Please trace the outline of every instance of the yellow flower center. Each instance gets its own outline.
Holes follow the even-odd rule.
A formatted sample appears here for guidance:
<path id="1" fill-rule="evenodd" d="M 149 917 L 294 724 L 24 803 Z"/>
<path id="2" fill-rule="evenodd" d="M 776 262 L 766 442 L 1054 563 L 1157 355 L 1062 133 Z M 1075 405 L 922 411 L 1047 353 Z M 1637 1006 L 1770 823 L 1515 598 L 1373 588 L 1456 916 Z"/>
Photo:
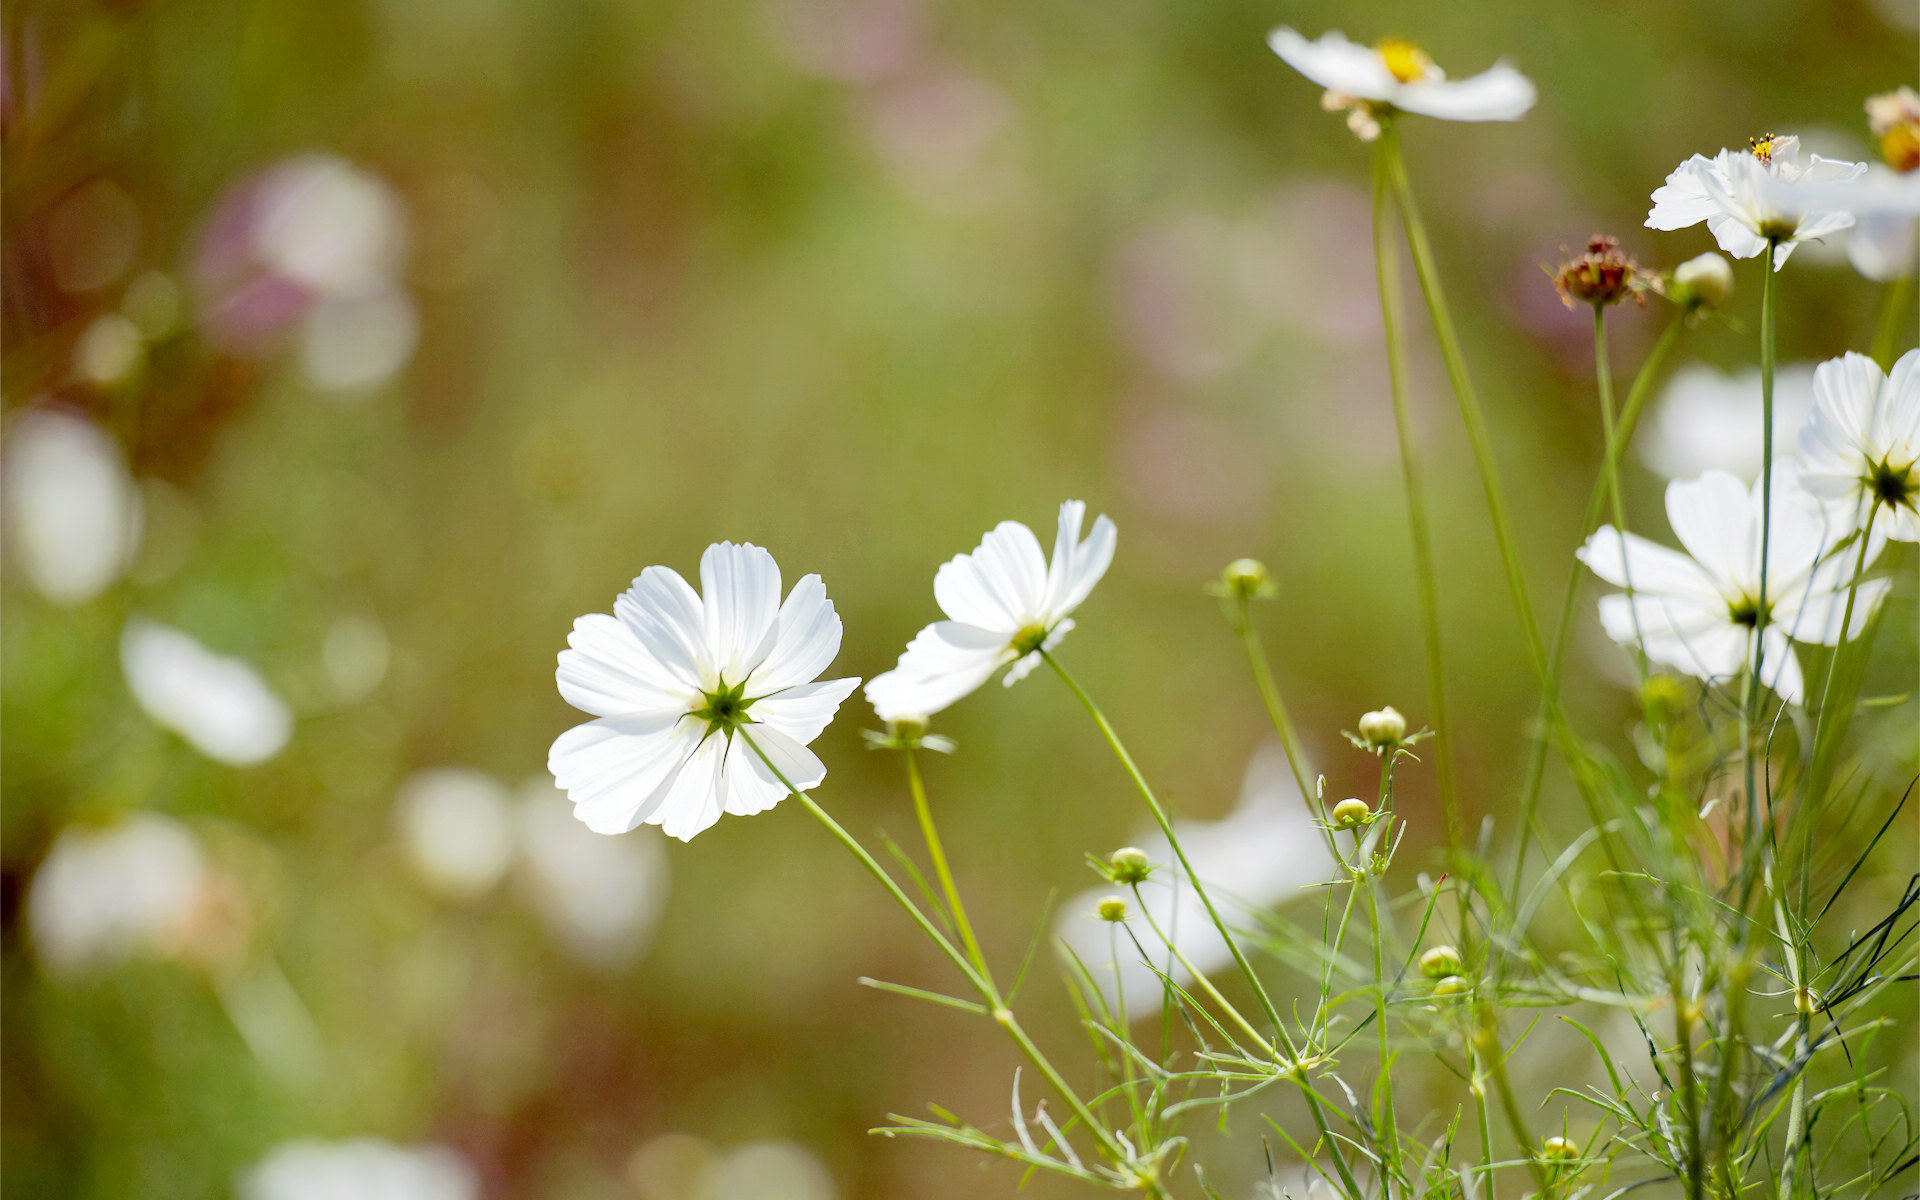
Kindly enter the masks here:
<path id="1" fill-rule="evenodd" d="M 1773 154 L 1776 137 L 1769 133 L 1756 138 L 1750 138 L 1750 151 L 1754 157 L 1764 164 L 1770 164 Z"/>
<path id="2" fill-rule="evenodd" d="M 1893 170 L 1904 173 L 1913 171 L 1920 167 L 1920 125 L 1902 124 L 1887 131 L 1880 139 L 1880 150 L 1884 160 Z"/>
<path id="3" fill-rule="evenodd" d="M 1388 38 L 1376 43 L 1374 49 L 1388 70 L 1400 83 L 1412 83 L 1424 78 L 1433 65 L 1431 59 L 1415 45 L 1399 39 Z"/>

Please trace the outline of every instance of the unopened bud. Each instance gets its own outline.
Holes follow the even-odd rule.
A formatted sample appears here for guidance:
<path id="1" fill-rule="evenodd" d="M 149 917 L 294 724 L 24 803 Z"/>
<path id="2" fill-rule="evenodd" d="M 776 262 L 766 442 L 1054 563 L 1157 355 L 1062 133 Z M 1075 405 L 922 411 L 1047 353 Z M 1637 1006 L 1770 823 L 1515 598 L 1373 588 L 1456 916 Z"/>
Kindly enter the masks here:
<path id="1" fill-rule="evenodd" d="M 1109 876 L 1114 883 L 1131 886 L 1146 880 L 1152 869 L 1152 862 L 1144 851 L 1135 847 L 1122 847 L 1111 854 L 1108 859 Z"/>
<path id="2" fill-rule="evenodd" d="M 1268 596 L 1275 590 L 1269 581 L 1267 567 L 1260 561 L 1250 558 L 1241 558 L 1229 563 L 1222 571 L 1217 581 L 1207 587 L 1210 592 L 1231 599 L 1248 599 Z"/>
<path id="3" fill-rule="evenodd" d="M 1395 747 L 1404 740 L 1407 729 L 1406 718 L 1391 706 L 1366 713 L 1359 719 L 1359 731 L 1362 738 L 1377 749 Z"/>
<path id="4" fill-rule="evenodd" d="M 1123 922 L 1127 918 L 1128 908 L 1126 901 L 1122 898 L 1116 896 L 1104 899 L 1099 903 L 1097 911 L 1102 920 L 1113 923 Z"/>
<path id="5" fill-rule="evenodd" d="M 1686 309 L 1722 309 L 1731 300 L 1734 289 L 1734 275 L 1731 265 L 1721 254 L 1709 251 L 1676 266 L 1671 273 L 1666 290 L 1669 297 Z"/>
<path id="6" fill-rule="evenodd" d="M 1576 1144 L 1569 1139 L 1558 1136 L 1545 1138 L 1541 1148 L 1541 1158 L 1551 1161 L 1566 1161 L 1579 1156 L 1579 1150 Z"/>
<path id="7" fill-rule="evenodd" d="M 914 714 L 894 717 L 887 722 L 888 733 L 896 737 L 917 739 L 925 736 L 929 728 L 929 718 L 923 715 Z"/>
<path id="8" fill-rule="evenodd" d="M 1432 994 L 1438 996 L 1448 996 L 1465 994 L 1471 990 L 1471 984 L 1465 977 L 1456 974 L 1446 976 L 1437 980 L 1433 985 Z"/>
<path id="9" fill-rule="evenodd" d="M 1335 805 L 1331 815 L 1332 823 L 1339 828 L 1352 829 L 1364 824 L 1372 814 L 1372 810 L 1366 801 L 1359 798 L 1347 798 Z"/>
<path id="10" fill-rule="evenodd" d="M 1457 949 L 1450 945 L 1439 945 L 1425 952 L 1419 959 L 1419 966 L 1422 974 L 1428 978 L 1437 980 L 1450 976 L 1457 976 L 1462 968 L 1462 959 Z"/>

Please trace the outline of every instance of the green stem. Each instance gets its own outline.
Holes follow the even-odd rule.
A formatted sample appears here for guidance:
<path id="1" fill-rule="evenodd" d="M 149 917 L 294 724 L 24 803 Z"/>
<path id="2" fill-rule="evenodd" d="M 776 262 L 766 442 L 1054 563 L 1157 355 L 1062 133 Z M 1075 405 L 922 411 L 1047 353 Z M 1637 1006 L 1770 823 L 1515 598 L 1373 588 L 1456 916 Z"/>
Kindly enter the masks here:
<path id="1" fill-rule="evenodd" d="M 1773 469 L 1773 399 L 1776 347 L 1775 257 L 1778 242 L 1769 239 L 1767 252 L 1763 258 L 1760 343 L 1763 431 L 1761 490 L 1762 512 L 1756 612 L 1750 656 L 1750 682 L 1743 706 L 1741 735 L 1744 760 L 1747 858 L 1751 858 L 1759 842 L 1760 822 L 1757 769 L 1752 737 L 1759 723 L 1764 661 L 1764 633 L 1769 623 L 1768 575 L 1771 520 L 1771 484 Z"/>
<path id="2" fill-rule="evenodd" d="M 978 974 L 989 990 L 995 992 L 994 1003 L 998 1006 L 997 990 L 951 873 L 941 840 L 934 823 L 914 749 L 904 750 L 910 790 L 923 837 L 957 931 Z"/>
<path id="3" fill-rule="evenodd" d="M 1611 447 L 1615 439 L 1613 384 L 1608 352 L 1603 305 L 1596 302 L 1593 306 L 1596 379 L 1603 434 L 1603 445 Z M 1603 460 L 1603 482 L 1608 495 L 1614 527 L 1620 539 L 1622 567 L 1627 576 L 1624 586 L 1625 593 L 1631 599 L 1633 591 L 1625 543 L 1627 526 L 1616 456 L 1606 455 Z M 1639 631 L 1637 608 L 1632 608 L 1636 627 L 1635 655 L 1639 679 L 1643 684 L 1648 670 L 1644 637 Z M 1554 668 L 1550 660 L 1549 672 Z"/>
<path id="4" fill-rule="evenodd" d="M 1391 135 L 1385 130 L 1374 151 L 1372 217 L 1376 273 L 1393 408 L 1411 534 L 1415 585 L 1420 606 L 1428 702 L 1436 738 L 1436 772 L 1450 846 L 1457 851 L 1464 843 L 1464 831 L 1453 764 L 1451 731 L 1446 710 L 1445 676 L 1432 541 L 1411 417 L 1398 257 L 1388 235 Z"/>
<path id="5" fill-rule="evenodd" d="M 1899 346 L 1899 336 L 1908 303 L 1914 292 L 1917 277 L 1910 272 L 1885 283 L 1882 289 L 1870 355 L 1883 371 L 1891 371 Z"/>
<path id="6" fill-rule="evenodd" d="M 1384 939 L 1379 901 L 1369 865 L 1361 863 L 1352 871 L 1352 886 L 1364 889 L 1370 924 L 1373 969 L 1375 978 L 1374 1003 L 1379 1062 L 1376 1085 L 1381 1097 L 1377 1137 L 1380 1144 L 1380 1174 L 1383 1200 L 1392 1200 L 1392 1180 L 1397 1161 L 1397 1128 L 1390 1071 L 1390 1045 L 1388 1029 L 1387 982 L 1383 944 Z M 1379 812 L 1389 821 L 1394 754 L 1390 751 L 1382 756 Z M 1387 844 L 1392 832 L 1390 825 L 1383 830 L 1382 842 Z M 1360 857 L 1359 834 L 1356 830 L 1356 860 Z"/>
<path id="7" fill-rule="evenodd" d="M 1235 631 L 1247 654 L 1251 670 L 1271 723 L 1280 739 L 1303 803 L 1317 819 L 1324 815 L 1316 807 L 1317 790 L 1307 779 L 1304 751 L 1271 672 L 1258 632 L 1252 620 L 1251 599 L 1241 596 L 1233 600 L 1230 612 Z M 1338 853 L 1331 829 L 1322 829 L 1329 849 L 1338 859 Z"/>
<path id="8" fill-rule="evenodd" d="M 1494 527 L 1506 580 L 1525 640 L 1529 660 L 1538 681 L 1546 682 L 1547 656 L 1522 569 L 1519 551 L 1478 397 L 1466 367 L 1459 340 L 1440 281 L 1431 245 L 1414 196 L 1393 122 L 1384 122 L 1380 141 L 1403 222 L 1416 273 L 1429 310 L 1441 354 L 1471 446 Z"/>
<path id="9" fill-rule="evenodd" d="M 1693 1058 L 1694 1013 L 1691 999 L 1686 995 L 1682 973 L 1683 956 L 1676 952 L 1670 976 L 1670 988 L 1673 1000 L 1681 1085 L 1681 1107 L 1686 1126 L 1686 1151 L 1688 1158 L 1688 1200 L 1704 1200 L 1705 1188 L 1700 1123 L 1700 1101 L 1698 1081 Z"/>

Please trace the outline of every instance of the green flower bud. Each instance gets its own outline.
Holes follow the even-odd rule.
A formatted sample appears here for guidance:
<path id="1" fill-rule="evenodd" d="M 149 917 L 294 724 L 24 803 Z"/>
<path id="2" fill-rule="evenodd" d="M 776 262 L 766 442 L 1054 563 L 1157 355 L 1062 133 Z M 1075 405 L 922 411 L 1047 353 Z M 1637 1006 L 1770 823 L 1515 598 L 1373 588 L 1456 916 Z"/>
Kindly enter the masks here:
<path id="1" fill-rule="evenodd" d="M 1541 1158 L 1550 1161 L 1565 1161 L 1579 1157 L 1579 1148 L 1572 1140 L 1558 1136 L 1545 1138 L 1541 1148 Z"/>
<path id="2" fill-rule="evenodd" d="M 1422 974 L 1428 978 L 1437 980 L 1450 976 L 1457 976 L 1462 969 L 1462 959 L 1457 949 L 1450 945 L 1439 945 L 1423 953 L 1418 961 Z"/>
<path id="3" fill-rule="evenodd" d="M 1390 705 L 1382 709 L 1363 714 L 1359 721 L 1359 731 L 1362 738 L 1376 749 L 1389 749 L 1398 746 L 1406 737 L 1407 725 L 1405 717 Z"/>
<path id="4" fill-rule="evenodd" d="M 1117 923 L 1124 921 L 1127 917 L 1128 909 L 1126 901 L 1121 897 L 1115 896 L 1104 899 L 1099 903 L 1097 911 L 1101 919 L 1108 922 Z"/>
<path id="5" fill-rule="evenodd" d="M 1432 994 L 1436 996 L 1448 996 L 1465 994 L 1471 990 L 1471 984 L 1467 979 L 1459 975 L 1448 975 L 1436 981 L 1432 989 Z"/>
<path id="6" fill-rule="evenodd" d="M 1732 298 L 1735 280 L 1731 265 L 1723 256 L 1710 250 L 1675 267 L 1668 278 L 1666 290 L 1671 299 L 1687 309 L 1723 309 Z"/>
<path id="7" fill-rule="evenodd" d="M 1267 593 L 1267 567 L 1259 561 L 1251 558 L 1240 558 L 1230 563 L 1223 569 L 1220 582 L 1223 590 L 1230 596 L 1245 598 L 1263 595 Z"/>
<path id="8" fill-rule="evenodd" d="M 1359 798 L 1347 798 L 1335 805 L 1331 815 L 1332 823 L 1340 828 L 1347 829 L 1355 828 L 1365 823 L 1372 814 L 1372 810 L 1366 801 Z"/>
<path id="9" fill-rule="evenodd" d="M 1154 865 L 1142 849 L 1128 846 L 1115 851 L 1108 857 L 1108 874 L 1112 881 L 1118 884 L 1132 886 L 1144 881 L 1149 875 Z"/>

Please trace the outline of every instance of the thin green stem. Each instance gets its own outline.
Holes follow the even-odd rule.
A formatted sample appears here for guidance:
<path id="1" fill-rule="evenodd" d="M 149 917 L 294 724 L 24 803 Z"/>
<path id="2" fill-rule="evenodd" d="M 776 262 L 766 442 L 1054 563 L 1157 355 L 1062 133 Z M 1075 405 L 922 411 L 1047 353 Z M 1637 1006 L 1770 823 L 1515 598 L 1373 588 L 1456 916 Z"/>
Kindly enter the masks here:
<path id="1" fill-rule="evenodd" d="M 1757 763 L 1752 738 L 1759 721 L 1765 651 L 1765 633 L 1770 620 L 1768 588 L 1773 464 L 1773 398 L 1776 357 L 1776 273 L 1774 259 L 1779 246 L 1770 238 L 1762 264 L 1760 355 L 1762 399 L 1762 449 L 1760 557 L 1748 687 L 1746 691 L 1741 730 L 1745 777 L 1746 857 L 1750 859 L 1759 842 L 1760 822 Z M 1751 866 L 1743 861 L 1743 871 Z"/>
<path id="2" fill-rule="evenodd" d="M 1613 388 L 1603 305 L 1596 302 L 1593 306 L 1596 379 L 1603 434 L 1603 444 L 1610 447 L 1615 439 Z M 1614 528 L 1621 541 L 1622 571 L 1628 574 L 1623 589 L 1630 598 L 1633 594 L 1628 555 L 1624 543 L 1627 527 L 1622 490 L 1620 485 L 1617 457 L 1608 455 L 1603 458 L 1603 482 L 1608 495 Z M 1647 672 L 1645 640 L 1638 627 L 1638 609 L 1630 606 L 1636 626 L 1635 654 L 1638 676 L 1643 683 Z M 1549 673 L 1554 667 L 1550 660 Z"/>
<path id="3" fill-rule="evenodd" d="M 1388 234 L 1391 135 L 1384 132 L 1373 153 L 1372 220 L 1377 281 L 1394 416 L 1412 544 L 1415 584 L 1420 607 L 1428 703 L 1436 739 L 1436 773 L 1450 846 L 1457 851 L 1464 841 L 1464 823 L 1460 810 L 1446 702 L 1445 675 L 1432 540 L 1411 416 L 1398 255 Z"/>
<path id="4" fill-rule="evenodd" d="M 951 873 L 941 840 L 935 826 L 914 749 L 909 748 L 903 751 L 906 762 L 910 790 L 923 837 L 957 931 L 977 972 L 998 1005 L 997 990 Z"/>
<path id="5" fill-rule="evenodd" d="M 1438 274 L 1432 248 L 1415 200 L 1394 123 L 1384 122 L 1380 141 L 1418 278 L 1431 318 L 1444 365 L 1450 381 L 1480 476 L 1513 605 L 1520 622 L 1530 663 L 1538 681 L 1546 681 L 1547 655 L 1526 583 L 1518 547 L 1481 406 L 1465 364 L 1458 336 Z"/>
<path id="6" fill-rule="evenodd" d="M 1232 601 L 1229 611 L 1234 630 L 1247 654 L 1252 674 L 1271 723 L 1280 739 L 1295 782 L 1301 793 L 1302 801 L 1316 818 L 1322 817 L 1316 805 L 1317 789 L 1307 778 L 1304 750 L 1271 672 L 1258 631 L 1253 622 L 1250 597 L 1238 596 Z M 1329 848 L 1338 858 L 1331 830 L 1322 829 Z"/>
<path id="7" fill-rule="evenodd" d="M 1908 305 L 1914 294 L 1916 283 L 1915 273 L 1907 273 L 1883 284 L 1876 320 L 1870 355 L 1883 371 L 1891 370 L 1900 347 L 1900 335 Z"/>
<path id="8" fill-rule="evenodd" d="M 1379 1064 L 1376 1086 L 1380 1094 L 1380 1116 L 1377 1137 L 1380 1144 L 1381 1165 L 1380 1174 L 1383 1200 L 1393 1200 L 1392 1182 L 1397 1164 L 1397 1128 L 1390 1070 L 1391 1054 L 1388 1027 L 1387 982 L 1383 948 L 1384 934 L 1373 873 L 1367 864 L 1361 863 L 1352 875 L 1352 886 L 1364 889 L 1369 916 L 1374 980 L 1374 1005 Z M 1389 752 L 1381 756 L 1380 811 L 1390 823 L 1393 766 L 1396 756 Z M 1390 845 L 1391 824 L 1383 830 L 1382 841 Z M 1360 857 L 1361 846 L 1356 845 L 1356 859 Z"/>

